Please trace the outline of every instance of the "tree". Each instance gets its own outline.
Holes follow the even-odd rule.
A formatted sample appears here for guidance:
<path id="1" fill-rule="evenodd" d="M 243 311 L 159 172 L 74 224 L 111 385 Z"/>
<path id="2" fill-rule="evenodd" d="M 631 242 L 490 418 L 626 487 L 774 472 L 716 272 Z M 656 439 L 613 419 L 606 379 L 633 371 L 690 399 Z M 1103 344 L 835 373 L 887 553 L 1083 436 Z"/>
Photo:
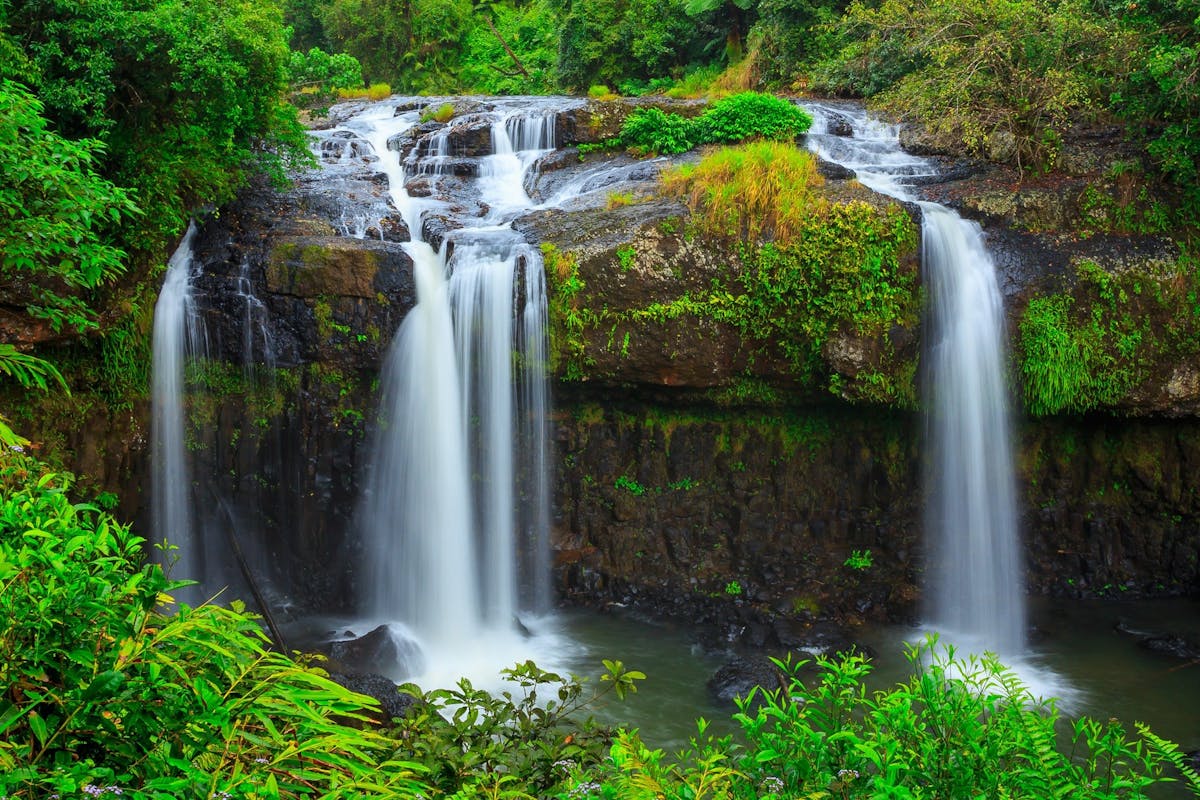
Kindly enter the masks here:
<path id="1" fill-rule="evenodd" d="M 123 273 L 125 252 L 111 243 L 114 230 L 140 213 L 128 193 L 97 174 L 96 161 L 103 153 L 103 145 L 95 140 L 71 141 L 52 131 L 43 115 L 43 104 L 20 84 L 0 79 L 0 173 L 6 177 L 0 185 L 0 295 L 9 303 L 20 303 L 31 316 L 47 321 L 56 333 L 65 326 L 79 332 L 95 326 L 95 310 L 89 307 L 85 293 Z"/>
<path id="2" fill-rule="evenodd" d="M 114 244 L 129 251 L 147 251 L 158 261 L 165 244 L 175 238 L 198 206 L 226 202 L 251 173 L 265 168 L 279 174 L 290 160 L 307 156 L 307 143 L 293 111 L 283 101 L 290 52 L 278 2 L 251 0 L 12 0 L 0 8 L 0 27 L 26 63 L 29 87 L 44 104 L 44 115 L 64 138 L 100 141 L 105 149 L 92 151 L 96 172 L 119 186 L 136 186 L 144 222 L 116 232 Z"/>
<path id="3" fill-rule="evenodd" d="M 753 22 L 756 0 L 687 0 L 686 9 L 689 16 L 696 17 L 713 17 L 718 27 L 724 31 L 726 61 L 731 65 L 740 61 L 744 53 L 744 36 Z"/>

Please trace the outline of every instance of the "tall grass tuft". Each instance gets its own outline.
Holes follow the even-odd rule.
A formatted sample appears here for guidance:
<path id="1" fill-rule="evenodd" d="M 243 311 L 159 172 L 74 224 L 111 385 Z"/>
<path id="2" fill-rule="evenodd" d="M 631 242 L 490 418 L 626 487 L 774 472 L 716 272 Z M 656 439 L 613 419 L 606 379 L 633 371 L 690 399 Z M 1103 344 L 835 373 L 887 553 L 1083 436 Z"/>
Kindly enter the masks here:
<path id="1" fill-rule="evenodd" d="M 811 156 L 788 142 L 760 141 L 737 147 L 723 148 L 707 156 L 696 164 L 685 164 L 663 174 L 664 192 L 685 202 L 698 215 L 702 226 L 710 232 L 729 239 L 757 242 L 770 240 L 782 245 L 790 244 L 815 219 L 827 217 L 831 203 L 817 192 L 824 182 Z"/>

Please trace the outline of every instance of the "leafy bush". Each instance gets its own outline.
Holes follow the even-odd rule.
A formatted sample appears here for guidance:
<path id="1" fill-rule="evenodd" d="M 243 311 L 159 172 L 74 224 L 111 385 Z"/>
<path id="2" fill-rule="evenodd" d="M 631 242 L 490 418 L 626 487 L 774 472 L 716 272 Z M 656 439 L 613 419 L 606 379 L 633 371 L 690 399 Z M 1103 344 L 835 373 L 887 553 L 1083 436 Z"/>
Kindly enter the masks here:
<path id="1" fill-rule="evenodd" d="M 731 143 L 753 138 L 780 140 L 792 139 L 808 130 L 812 123 L 812 118 L 791 101 L 768 94 L 745 92 L 718 101 L 697 120 L 697 140 L 702 143 Z"/>
<path id="2" fill-rule="evenodd" d="M 0 79 L 0 172 L 6 176 L 0 191 L 0 269 L 6 292 L 34 317 L 46 320 L 56 332 L 65 326 L 80 331 L 97 327 L 96 314 L 85 292 L 112 281 L 125 270 L 125 252 L 112 244 L 112 234 L 121 223 L 134 219 L 140 213 L 127 192 L 99 175 L 98 166 L 104 155 L 104 146 L 95 140 L 69 141 L 53 131 L 44 116 L 44 104 L 18 83 Z"/>
<path id="3" fill-rule="evenodd" d="M 357 88 L 364 85 L 362 66 L 355 57 L 345 53 L 329 54 L 319 48 L 313 47 L 305 53 L 292 51 L 288 69 L 290 83 L 293 87 L 308 86 L 316 86 L 326 91 L 342 88 Z"/>
<path id="4" fill-rule="evenodd" d="M 347 726 L 365 720 L 372 701 L 352 693 L 283 655 L 267 651 L 259 624 L 235 602 L 228 609 L 210 605 L 165 617 L 158 609 L 174 586 L 156 565 L 142 565 L 141 540 L 94 506 L 69 500 L 70 476 L 43 473 L 42 465 L 12 449 L 0 453 L 0 611 L 5 623 L 0 648 L 0 789 L 10 798 L 77 796 L 105 791 L 133 798 L 204 798 L 233 796 L 350 797 L 418 789 L 412 765 L 387 761 L 391 743 L 380 734 Z"/>
<path id="5" fill-rule="evenodd" d="M 104 241 L 130 253 L 147 250 L 156 263 L 164 246 L 181 232 L 196 207 L 226 203 L 252 172 L 264 170 L 279 178 L 288 164 L 310 158 L 307 138 L 280 92 L 287 82 L 290 53 L 278 3 L 243 0 L 203 0 L 147 2 L 140 0 L 13 0 L 0 7 L 0 21 L 28 64 L 23 72 L 53 128 L 71 139 L 94 139 L 105 143 L 104 156 L 95 160 L 98 174 L 118 186 L 137 188 L 136 202 L 145 211 L 138 224 L 122 226 Z"/>
<path id="6" fill-rule="evenodd" d="M 633 150 L 650 154 L 676 154 L 692 149 L 696 143 L 694 139 L 695 127 L 693 122 L 673 113 L 667 113 L 657 108 L 637 109 L 626 118 L 620 133 L 619 140 L 622 145 Z"/>
<path id="7" fill-rule="evenodd" d="M 627 669 L 620 661 L 606 661 L 600 687 L 588 692 L 580 679 L 567 678 L 539 669 L 529 661 L 501 673 L 515 685 L 515 690 L 506 690 L 498 697 L 472 687 L 467 680 L 460 681 L 457 688 L 423 693 L 412 685 L 403 688 L 424 700 L 414 713 L 400 721 L 394 734 L 403 744 L 396 757 L 428 766 L 428 784 L 436 794 L 457 797 L 493 796 L 507 790 L 505 797 L 556 796 L 572 771 L 598 767 L 614 735 L 591 718 L 576 720 L 578 714 L 611 693 L 620 699 L 637 690 L 637 682 L 645 677 L 641 672 Z"/>
<path id="8" fill-rule="evenodd" d="M 812 118 L 792 102 L 772 95 L 746 92 L 720 100 L 696 119 L 689 119 L 655 108 L 637 109 L 626 118 L 618 138 L 619 144 L 636 151 L 653 154 L 677 154 L 702 144 L 737 142 L 753 138 L 774 139 L 791 139 L 806 131 L 811 126 Z"/>

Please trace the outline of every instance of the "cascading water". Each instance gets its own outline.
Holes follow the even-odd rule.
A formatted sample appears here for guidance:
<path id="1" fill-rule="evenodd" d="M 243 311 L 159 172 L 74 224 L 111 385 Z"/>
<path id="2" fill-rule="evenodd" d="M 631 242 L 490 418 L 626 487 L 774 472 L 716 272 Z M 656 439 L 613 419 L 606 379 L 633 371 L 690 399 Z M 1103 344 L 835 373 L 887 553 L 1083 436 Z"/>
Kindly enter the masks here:
<path id="1" fill-rule="evenodd" d="M 930 323 L 927 374 L 929 464 L 927 530 L 935 558 L 931 623 L 951 640 L 977 652 L 988 650 L 1015 656 L 1025 649 L 1022 572 L 1015 512 L 1016 501 L 1005 378 L 1005 341 L 1001 298 L 992 261 L 979 227 L 937 203 L 919 201 L 923 214 L 923 269 L 930 296 Z M 805 105 L 815 118 L 808 145 L 821 157 L 854 170 L 862 184 L 903 201 L 915 202 L 910 186 L 937 173 L 931 161 L 905 153 L 899 146 L 898 128 L 871 121 L 861 109 Z M 852 125 L 854 136 L 831 135 L 828 122 L 838 116 Z"/>
<path id="2" fill-rule="evenodd" d="M 394 677 L 470 672 L 469 657 L 483 654 L 492 672 L 518 648 L 518 610 L 544 611 L 549 607 L 546 342 L 545 319 L 546 298 L 540 253 L 523 242 L 506 223 L 533 205 L 522 187 L 525 172 L 536 157 L 552 147 L 553 115 L 541 111 L 527 127 L 518 114 L 501 115 L 492 125 L 495 154 L 481 159 L 480 200 L 489 210 L 478 226 L 451 234 L 438 254 L 424 241 L 404 245 L 414 262 L 417 303 L 403 322 L 389 350 L 382 389 L 380 431 L 359 517 L 367 560 L 365 613 L 376 623 L 387 624 L 405 662 L 397 665 Z M 404 189 L 407 172 L 438 175 L 451 157 L 445 131 L 410 154 L 408 169 L 387 146 L 388 140 L 419 123 L 416 111 L 397 116 L 385 104 L 368 110 L 345 124 L 371 144 L 389 181 L 389 195 L 411 231 L 421 231 L 423 213 L 440 206 L 437 200 L 410 197 Z"/>
<path id="3" fill-rule="evenodd" d="M 168 544 L 173 550 L 158 554 L 162 564 L 171 576 L 202 580 L 205 573 L 203 545 L 194 528 L 191 478 L 186 447 L 184 418 L 185 366 L 188 356 L 200 352 L 203 336 L 192 295 L 193 243 L 196 231 L 192 223 L 168 263 L 163 287 L 156 302 L 152 338 L 152 504 L 156 544 Z M 195 587 L 179 590 L 177 599 L 194 604 L 203 598 Z"/>

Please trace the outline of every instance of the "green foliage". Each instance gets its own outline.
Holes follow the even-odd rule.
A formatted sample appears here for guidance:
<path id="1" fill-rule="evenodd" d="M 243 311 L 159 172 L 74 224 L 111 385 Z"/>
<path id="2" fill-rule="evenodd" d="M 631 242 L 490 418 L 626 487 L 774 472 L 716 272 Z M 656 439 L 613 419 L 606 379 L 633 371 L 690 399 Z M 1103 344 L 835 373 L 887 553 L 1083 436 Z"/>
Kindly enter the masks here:
<path id="1" fill-rule="evenodd" d="M 608 86 L 601 84 L 596 84 L 589 87 L 586 95 L 590 98 L 600 100 L 614 99 L 616 97 Z"/>
<path id="2" fill-rule="evenodd" d="M 724 589 L 725 594 L 732 597 L 739 596 L 743 593 L 742 587 L 738 581 L 734 580 L 727 583 Z"/>
<path id="3" fill-rule="evenodd" d="M 1127 120 L 1131 137 L 1144 144 L 1161 173 L 1183 190 L 1182 222 L 1193 227 L 1200 226 L 1200 132 L 1194 122 L 1200 115 L 1200 83 L 1196 78 L 1200 65 L 1200 15 L 1193 0 L 1133 4 L 1096 2 L 1105 24 L 1128 34 L 1123 47 L 1113 49 L 1110 71 L 1117 85 L 1108 98 L 1113 110 Z"/>
<path id="4" fill-rule="evenodd" d="M 53 381 L 69 394 L 69 389 L 61 374 L 53 364 L 45 360 L 18 350 L 12 344 L 0 343 L 0 375 L 10 378 L 24 388 L 36 388 L 46 392 Z"/>
<path id="5" fill-rule="evenodd" d="M 853 570 L 862 571 L 869 569 L 873 566 L 873 558 L 870 549 L 864 550 L 853 550 L 843 563 L 843 565 Z"/>
<path id="6" fill-rule="evenodd" d="M 130 798 L 206 798 L 229 795 L 350 798 L 416 790 L 412 765 L 386 760 L 390 744 L 381 735 L 347 725 L 364 720 L 371 701 L 346 691 L 315 671 L 268 650 L 257 622 L 234 603 L 228 608 L 206 606 L 165 617 L 158 609 L 174 586 L 156 565 L 142 565 L 141 540 L 96 507 L 69 500 L 70 477 L 42 472 L 41 464 L 12 451 L 0 457 L 0 610 L 5 620 L 0 646 L 0 790 L 13 798 L 80 796 L 101 787 Z"/>
<path id="7" fill-rule="evenodd" d="M 688 65 L 702 60 L 706 29 L 687 16 L 684 0 L 549 0 L 557 11 L 558 70 L 561 86 L 580 89 L 597 84 L 617 86 L 633 80 L 643 85 L 653 79 L 681 73 Z"/>
<path id="8" fill-rule="evenodd" d="M 1128 375 L 1114 381 L 1107 369 L 1115 366 L 1111 357 L 1082 330 L 1075 329 L 1068 318 L 1073 299 L 1065 295 L 1034 298 L 1028 305 L 1020 323 L 1021 341 L 1023 356 L 1021 364 L 1026 406 L 1035 416 L 1068 411 L 1082 411 L 1115 401 L 1129 388 Z"/>
<path id="9" fill-rule="evenodd" d="M 791 140 L 808 130 L 813 119 L 791 101 L 768 94 L 745 92 L 718 101 L 696 121 L 696 140 L 700 143 L 732 143 L 754 138 L 774 140 Z"/>
<path id="10" fill-rule="evenodd" d="M 657 108 L 637 109 L 623 123 L 618 142 L 629 149 L 648 154 L 676 154 L 692 149 L 696 144 L 694 122 L 673 113 L 667 113 Z"/>
<path id="11" fill-rule="evenodd" d="M 1028 305 L 1020 322 L 1020 367 L 1026 406 L 1032 414 L 1079 413 L 1120 404 L 1136 387 L 1149 378 L 1156 363 L 1188 363 L 1200 353 L 1200 278 L 1190 258 L 1182 257 L 1174 264 L 1110 274 L 1089 261 L 1079 265 L 1076 280 L 1070 291 L 1033 298 Z"/>
<path id="12" fill-rule="evenodd" d="M 641 497 L 647 493 L 647 488 L 635 479 L 627 475 L 620 475 L 615 479 L 614 484 L 615 488 L 624 490 L 635 496 Z"/>
<path id="13" fill-rule="evenodd" d="M 744 92 L 718 101 L 697 118 L 689 119 L 655 108 L 637 109 L 626 118 L 617 143 L 638 152 L 653 154 L 673 154 L 687 151 L 699 145 L 738 142 L 749 139 L 787 140 L 795 138 L 811 126 L 812 118 L 792 102 L 767 94 Z"/>
<path id="14" fill-rule="evenodd" d="M 573 797 L 636 800 L 715 798 L 945 798 L 1071 798 L 1075 800 L 1146 799 L 1150 787 L 1171 781 L 1166 768 L 1182 761 L 1175 747 L 1142 729 L 1142 739 L 1130 739 L 1116 719 L 1104 723 L 1084 718 L 1069 725 L 1070 752 L 1059 751 L 1056 738 L 1060 717 L 1053 703 L 1034 698 L 1015 676 L 991 657 L 961 659 L 933 644 L 908 650 L 914 673 L 906 682 L 885 691 L 869 692 L 865 684 L 871 669 L 862 656 L 818 657 L 815 680 L 802 681 L 803 662 L 776 661 L 790 684 L 783 690 L 758 691 L 740 701 L 736 719 L 744 742 L 710 736 L 702 719 L 690 747 L 673 759 L 645 746 L 634 733 L 620 734 L 601 768 L 577 772 Z M 1195 774 L 1185 775 L 1194 788 Z"/>
<path id="15" fill-rule="evenodd" d="M 112 244 L 112 231 L 138 214 L 129 194 L 98 175 L 96 162 L 103 154 L 103 145 L 96 141 L 73 142 L 53 132 L 43 114 L 45 106 L 22 85 L 4 79 L 0 83 L 0 173 L 6 175 L 0 193 L 0 292 L 22 304 L 31 315 L 48 321 L 56 332 L 66 326 L 79 331 L 96 327 L 96 314 L 85 292 L 111 281 L 125 269 L 125 252 Z"/>
<path id="16" fill-rule="evenodd" d="M 330 54 L 315 46 L 306 52 L 292 51 L 288 67 L 288 81 L 294 87 L 316 87 L 327 92 L 340 88 L 358 88 L 364 85 L 362 66 L 357 59 L 345 53 Z"/>
<path id="17" fill-rule="evenodd" d="M 759 17 L 751 33 L 751 48 L 761 78 L 766 85 L 785 85 L 793 83 L 810 63 L 833 55 L 839 43 L 827 29 L 847 3 L 843 0 L 758 0 L 757 8 Z"/>
<path id="18" fill-rule="evenodd" d="M 1032 0 L 1010 0 L 1006 2 L 931 0 L 909 3 L 902 0 L 886 0 L 875 8 L 856 1 L 840 24 L 857 32 L 856 40 L 869 59 L 879 60 L 872 51 L 877 43 L 894 49 L 884 54 L 891 62 L 914 67 L 897 78 L 880 99 L 889 108 L 921 121 L 937 136 L 964 144 L 969 150 L 1023 166 L 1043 169 L 1053 166 L 1066 127 L 1094 113 L 1105 81 L 1097 71 L 1097 54 L 1109 46 L 1112 33 L 1087 10 L 1084 0 L 1063 0 L 1051 3 Z"/>
<path id="19" fill-rule="evenodd" d="M 464 678 L 456 688 L 422 693 L 414 686 L 401 687 L 424 701 L 391 732 L 401 744 L 395 756 L 428 767 L 427 783 L 434 796 L 473 797 L 549 797 L 568 788 L 563 785 L 573 770 L 590 769 L 600 764 L 613 734 L 589 717 L 578 719 L 581 712 L 600 703 L 610 693 L 620 699 L 637 690 L 637 681 L 644 679 L 644 673 L 627 669 L 620 661 L 606 661 L 600 685 L 589 692 L 581 679 L 563 677 L 537 668 L 531 661 L 501 672 L 514 686 L 495 696 L 475 688 Z"/>
<path id="20" fill-rule="evenodd" d="M 462 44 L 472 26 L 472 4 L 469 0 L 333 0 L 316 8 L 326 36 L 335 48 L 358 59 L 369 82 L 385 82 L 404 91 L 451 91 L 459 86 L 456 74 L 459 65 Z"/>
<path id="21" fill-rule="evenodd" d="M 581 380 L 588 366 L 583 335 L 589 321 L 588 311 L 581 306 L 580 295 L 586 285 L 579 274 L 578 263 L 574 255 L 561 253 L 553 244 L 544 243 L 541 248 L 548 289 L 548 315 L 550 322 L 549 338 L 551 350 L 550 361 L 552 370 L 561 371 L 568 380 Z"/>
<path id="22" fill-rule="evenodd" d="M 779 345 L 799 378 L 809 380 L 819 375 L 821 347 L 837 331 L 882 337 L 893 325 L 914 326 L 919 315 L 919 299 L 914 272 L 904 259 L 916 249 L 916 227 L 898 205 L 881 210 L 861 201 L 833 204 L 817 191 L 822 181 L 808 154 L 784 143 L 762 142 L 714 152 L 695 165 L 685 165 L 663 177 L 666 191 L 683 199 L 693 210 L 695 220 L 704 232 L 732 242 L 743 265 L 730 286 L 717 286 L 703 299 L 693 303 L 694 311 L 737 326 L 748 340 Z M 893 364 L 891 370 L 909 379 L 879 386 L 870 400 L 910 407 L 916 404 L 912 370 Z"/>
<path id="23" fill-rule="evenodd" d="M 555 17 L 546 0 L 520 3 L 496 2 L 476 11 L 476 24 L 466 38 L 461 61 L 460 82 L 463 87 L 475 92 L 491 94 L 545 94 L 554 91 L 558 84 Z"/>
<path id="24" fill-rule="evenodd" d="M 9 4 L 7 21 L 10 33 L 28 55 L 33 66 L 31 87 L 45 104 L 46 114 L 64 136 L 92 136 L 108 147 L 102 174 L 117 185 L 136 187 L 145 223 L 123 233 L 127 248 L 156 250 L 181 230 L 196 206 L 226 202 L 252 171 L 265 169 L 279 175 L 290 160 L 308 158 L 307 143 L 291 109 L 281 99 L 290 57 L 278 4 L 245 0 L 159 0 L 15 0 Z"/>

